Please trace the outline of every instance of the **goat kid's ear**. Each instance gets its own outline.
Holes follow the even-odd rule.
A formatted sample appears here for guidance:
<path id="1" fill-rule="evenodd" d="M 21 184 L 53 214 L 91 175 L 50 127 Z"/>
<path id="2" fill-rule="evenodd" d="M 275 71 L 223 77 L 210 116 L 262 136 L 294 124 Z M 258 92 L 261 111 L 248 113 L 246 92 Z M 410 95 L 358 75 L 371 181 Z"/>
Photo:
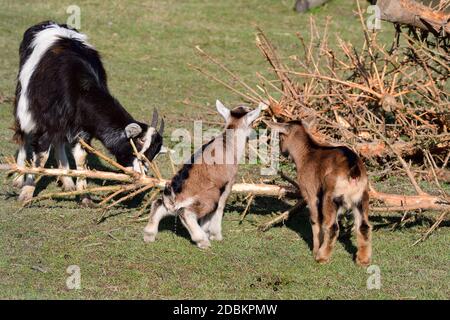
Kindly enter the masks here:
<path id="1" fill-rule="evenodd" d="M 246 125 L 249 126 L 259 117 L 261 110 L 262 109 L 260 105 L 258 108 L 250 112 L 245 115 L 245 120 L 244 120 Z"/>
<path id="2" fill-rule="evenodd" d="M 279 132 L 280 133 L 284 134 L 288 134 L 288 126 L 287 124 L 277 123 L 269 121 L 264 121 L 268 127 L 269 127 L 273 130 L 275 130 Z"/>
<path id="3" fill-rule="evenodd" d="M 216 100 L 216 108 L 219 113 L 219 115 L 220 113 L 227 123 L 230 116 L 230 110 L 223 105 L 219 100 Z"/>
<path id="4" fill-rule="evenodd" d="M 126 136 L 128 139 L 136 137 L 142 132 L 142 129 L 139 124 L 135 123 L 129 123 L 125 128 L 125 132 Z"/>

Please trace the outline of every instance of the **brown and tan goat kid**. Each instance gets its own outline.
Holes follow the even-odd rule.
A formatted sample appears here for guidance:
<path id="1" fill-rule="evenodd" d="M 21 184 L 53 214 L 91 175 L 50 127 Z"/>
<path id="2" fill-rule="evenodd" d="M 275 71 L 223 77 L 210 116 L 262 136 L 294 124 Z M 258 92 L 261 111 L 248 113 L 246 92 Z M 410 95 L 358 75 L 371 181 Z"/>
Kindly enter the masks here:
<path id="1" fill-rule="evenodd" d="M 226 123 L 224 132 L 206 144 L 192 156 L 190 161 L 182 167 L 165 188 L 162 199 L 155 200 L 152 204 L 148 225 L 144 228 L 144 241 L 149 242 L 155 241 L 160 220 L 169 215 L 178 215 L 186 228 L 189 232 L 192 240 L 196 243 L 199 248 L 208 248 L 211 240 L 222 240 L 222 217 L 226 201 L 229 195 L 237 173 L 239 161 L 243 154 L 246 140 L 251 130 L 252 123 L 259 115 L 261 108 L 254 110 L 244 107 L 237 107 L 230 111 L 218 100 L 216 106 L 218 111 L 224 118 Z"/>
<path id="2" fill-rule="evenodd" d="M 350 209 L 353 211 L 358 250 L 356 256 L 356 263 L 365 266 L 369 264 L 371 259 L 371 229 L 368 218 L 369 199 L 368 190 L 368 180 L 365 166 L 359 157 L 351 150 L 344 146 L 335 146 L 320 144 L 314 141 L 300 121 L 294 121 L 287 123 L 266 123 L 273 129 L 280 132 L 280 150 L 285 155 L 289 155 L 296 165 L 297 180 L 301 193 L 309 208 L 313 239 L 313 254 L 316 261 L 320 263 L 327 263 L 330 259 L 332 251 L 339 233 L 338 215 Z"/>

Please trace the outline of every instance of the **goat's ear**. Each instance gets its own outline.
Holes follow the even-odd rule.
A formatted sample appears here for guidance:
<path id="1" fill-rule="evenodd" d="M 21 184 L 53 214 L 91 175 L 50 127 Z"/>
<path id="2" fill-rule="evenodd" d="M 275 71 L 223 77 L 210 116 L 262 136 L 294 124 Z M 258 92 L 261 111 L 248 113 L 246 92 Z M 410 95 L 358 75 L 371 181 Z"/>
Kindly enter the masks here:
<path id="1" fill-rule="evenodd" d="M 219 113 L 219 115 L 220 113 L 226 122 L 227 122 L 230 116 L 230 110 L 223 105 L 219 100 L 216 100 L 216 108 Z"/>
<path id="2" fill-rule="evenodd" d="M 140 125 L 136 123 L 129 123 L 125 128 L 125 133 L 127 138 L 133 138 L 139 135 L 142 131 L 142 129 Z"/>
<path id="3" fill-rule="evenodd" d="M 245 122 L 246 126 L 250 126 L 253 122 L 254 121 L 257 119 L 260 114 L 262 108 L 259 106 L 258 108 L 250 112 L 245 115 Z"/>
<path id="4" fill-rule="evenodd" d="M 268 127 L 269 127 L 273 130 L 275 130 L 279 132 L 280 133 L 284 134 L 288 134 L 288 126 L 287 124 L 271 122 L 272 121 L 264 121 Z"/>

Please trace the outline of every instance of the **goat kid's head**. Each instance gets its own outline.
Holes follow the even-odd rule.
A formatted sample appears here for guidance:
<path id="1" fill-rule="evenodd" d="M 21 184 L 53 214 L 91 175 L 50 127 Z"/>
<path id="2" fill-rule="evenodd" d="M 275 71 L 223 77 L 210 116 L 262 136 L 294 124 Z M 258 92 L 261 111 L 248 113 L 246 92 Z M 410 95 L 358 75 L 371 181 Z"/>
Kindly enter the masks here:
<path id="1" fill-rule="evenodd" d="M 257 119 L 260 114 L 261 110 L 261 105 L 256 109 L 252 109 L 248 107 L 244 106 L 237 107 L 230 110 L 226 107 L 217 99 L 216 104 L 217 111 L 224 119 L 226 124 L 224 129 L 236 129 L 243 130 L 247 134 L 249 133 L 253 122 Z"/>
<path id="2" fill-rule="evenodd" d="M 164 129 L 164 119 L 162 119 L 159 129 L 157 129 L 158 121 L 158 113 L 155 108 L 151 123 L 152 124 L 148 125 L 141 123 L 132 123 L 128 124 L 125 128 L 125 134 L 127 139 L 131 139 L 136 147 L 137 150 L 140 155 L 144 155 L 150 162 L 157 156 L 160 151 L 162 147 L 163 141 L 162 137 Z M 133 170 L 139 171 L 138 159 L 133 153 Z M 147 164 L 145 161 L 140 161 L 146 171 L 147 169 Z M 132 153 L 134 151 L 131 149 Z"/>
<path id="3" fill-rule="evenodd" d="M 292 121 L 285 123 L 277 123 L 268 121 L 264 121 L 271 129 L 276 131 L 279 133 L 280 149 L 281 153 L 285 156 L 289 156 L 294 149 L 298 147 L 298 143 L 302 141 L 308 137 L 305 127 L 301 121 Z"/>

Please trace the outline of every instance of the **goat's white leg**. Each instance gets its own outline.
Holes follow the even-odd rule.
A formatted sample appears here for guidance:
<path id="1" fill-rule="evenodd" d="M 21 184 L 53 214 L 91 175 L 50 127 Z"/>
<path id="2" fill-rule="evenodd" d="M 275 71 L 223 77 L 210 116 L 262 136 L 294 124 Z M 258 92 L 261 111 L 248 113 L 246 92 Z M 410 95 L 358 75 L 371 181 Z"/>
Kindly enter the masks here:
<path id="1" fill-rule="evenodd" d="M 70 169 L 69 163 L 65 150 L 64 143 L 60 143 L 55 145 L 55 155 L 58 165 L 59 169 L 66 169 L 66 170 Z M 76 187 L 74 183 L 72 178 L 68 176 L 63 176 L 59 179 L 62 183 L 64 191 L 72 191 L 76 190 Z"/>
<path id="2" fill-rule="evenodd" d="M 17 165 L 21 167 L 25 167 L 26 166 L 27 156 L 27 152 L 25 143 L 23 143 L 19 148 L 16 161 Z M 25 175 L 16 175 L 13 180 L 12 183 L 13 187 L 17 188 L 21 188 L 24 184 L 25 180 Z"/>
<path id="3" fill-rule="evenodd" d="M 32 198 L 34 193 L 36 184 L 35 181 L 35 176 L 32 174 L 26 174 L 24 180 L 24 182 L 22 187 L 21 192 L 18 198 L 19 201 L 26 201 Z M 32 167 L 44 167 L 48 159 L 49 155 L 49 149 L 39 152 L 33 152 Z"/>
<path id="4" fill-rule="evenodd" d="M 165 217 L 172 214 L 164 205 L 161 199 L 159 199 L 152 202 L 151 209 L 148 223 L 144 229 L 144 242 L 151 242 L 155 241 L 160 221 Z"/>
<path id="5" fill-rule="evenodd" d="M 87 169 L 86 162 L 87 157 L 87 153 L 82 147 L 80 143 L 76 143 L 74 147 L 72 148 L 72 152 L 76 164 L 77 170 L 83 170 Z M 78 177 L 76 180 L 76 190 L 79 191 L 85 190 L 87 187 L 87 182 L 86 178 Z M 93 206 L 93 203 L 89 195 L 82 195 L 80 198 L 83 205 L 88 207 Z"/>
<path id="6" fill-rule="evenodd" d="M 193 212 L 185 208 L 184 207 L 179 214 L 181 220 L 183 224 L 186 228 L 190 234 L 191 238 L 197 245 L 200 249 L 205 249 L 210 247 L 210 243 L 207 235 L 202 229 L 198 223 L 197 215 Z"/>
<path id="7" fill-rule="evenodd" d="M 222 222 L 224 211 L 225 205 L 231 191 L 232 186 L 234 181 L 230 181 L 227 185 L 224 190 L 219 199 L 218 206 L 216 210 L 212 215 L 210 220 L 209 231 L 209 239 L 212 240 L 220 241 L 223 239 L 222 232 Z"/>

